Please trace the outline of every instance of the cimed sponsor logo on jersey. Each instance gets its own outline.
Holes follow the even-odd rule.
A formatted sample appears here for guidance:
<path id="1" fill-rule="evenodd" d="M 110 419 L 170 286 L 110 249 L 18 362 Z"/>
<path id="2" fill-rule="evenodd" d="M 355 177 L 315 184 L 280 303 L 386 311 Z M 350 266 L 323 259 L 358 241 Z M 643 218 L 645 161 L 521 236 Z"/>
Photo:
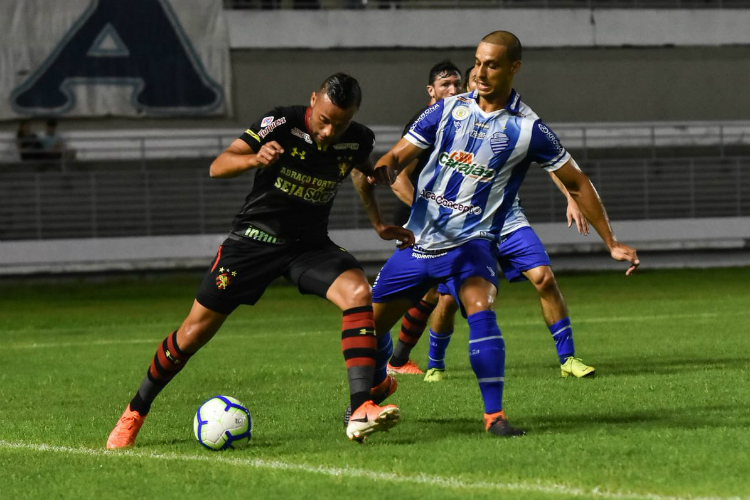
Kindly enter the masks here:
<path id="1" fill-rule="evenodd" d="M 271 122 L 262 129 L 258 134 L 259 137 L 264 138 L 270 133 L 277 127 L 282 124 L 286 123 L 286 117 L 281 117 L 276 120 Z M 264 121 L 266 120 L 264 117 Z"/>
<path id="2" fill-rule="evenodd" d="M 274 117 L 272 116 L 266 116 L 268 117 L 264 117 L 261 122 L 261 128 L 267 127 L 270 124 L 274 121 Z"/>
<path id="3" fill-rule="evenodd" d="M 470 112 L 468 106 L 458 106 L 453 109 L 452 114 L 453 118 L 460 121 L 465 119 L 469 117 Z"/>
<path id="4" fill-rule="evenodd" d="M 476 205 L 468 204 L 464 204 L 451 200 L 446 199 L 443 195 L 423 189 L 420 193 L 420 197 L 427 200 L 432 201 L 443 207 L 462 213 L 470 213 L 475 215 L 479 215 L 483 212 L 482 208 Z"/>
<path id="5" fill-rule="evenodd" d="M 309 144 L 312 144 L 313 142 L 309 134 L 306 133 L 296 127 L 295 127 L 291 130 L 291 134 L 304 140 Z"/>
<path id="6" fill-rule="evenodd" d="M 495 132 L 490 138 L 490 145 L 493 153 L 498 154 L 506 150 L 509 144 L 509 137 L 505 134 L 501 132 Z"/>
<path id="7" fill-rule="evenodd" d="M 336 150 L 347 150 L 345 149 L 354 150 L 358 150 L 360 145 L 358 144 L 360 143 L 339 143 L 333 145 L 333 149 Z"/>
<path id="8" fill-rule="evenodd" d="M 495 172 L 484 165 L 474 162 L 474 154 L 470 152 L 460 151 L 454 151 L 450 153 L 444 152 L 440 154 L 438 162 L 442 166 L 453 169 L 466 177 L 470 177 L 476 179 L 481 182 L 489 182 L 494 176 Z"/>

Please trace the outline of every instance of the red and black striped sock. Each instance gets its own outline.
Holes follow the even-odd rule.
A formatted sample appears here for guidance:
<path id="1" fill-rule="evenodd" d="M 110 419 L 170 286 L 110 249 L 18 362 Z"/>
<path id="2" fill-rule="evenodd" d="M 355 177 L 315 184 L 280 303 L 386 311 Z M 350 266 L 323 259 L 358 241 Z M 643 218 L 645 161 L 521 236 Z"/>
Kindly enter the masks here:
<path id="1" fill-rule="evenodd" d="M 404 316 L 399 334 L 399 339 L 394 349 L 390 362 L 391 366 L 403 366 L 409 359 L 411 351 L 418 342 L 425 330 L 429 317 L 434 310 L 437 304 L 433 304 L 420 299 L 420 302 L 409 310 Z"/>
<path id="2" fill-rule="evenodd" d="M 370 392 L 373 381 L 377 340 L 375 334 L 373 311 L 372 306 L 361 306 L 343 311 L 342 330 L 342 349 L 347 369 L 350 391 L 351 407 L 354 411 L 365 402 L 371 399 Z"/>
<path id="3" fill-rule="evenodd" d="M 159 344 L 149 369 L 130 405 L 131 409 L 137 411 L 142 415 L 146 415 L 149 411 L 153 401 L 164 387 L 179 373 L 193 354 L 183 351 L 177 344 L 177 331 L 174 331 Z"/>

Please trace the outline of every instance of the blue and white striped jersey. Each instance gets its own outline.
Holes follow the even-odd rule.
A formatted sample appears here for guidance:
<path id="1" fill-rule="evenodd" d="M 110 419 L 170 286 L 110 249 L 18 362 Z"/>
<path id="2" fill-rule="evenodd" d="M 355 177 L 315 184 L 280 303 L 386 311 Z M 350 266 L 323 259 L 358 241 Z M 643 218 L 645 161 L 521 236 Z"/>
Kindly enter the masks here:
<path id="1" fill-rule="evenodd" d="M 472 239 L 483 238 L 498 241 L 509 212 L 514 209 L 514 201 L 530 164 L 536 162 L 548 171 L 553 171 L 564 165 L 571 157 L 557 137 L 521 99 L 519 94 L 513 89 L 508 105 L 502 109 L 487 114 L 478 107 L 475 93 L 462 94 L 442 100 L 424 110 L 404 138 L 421 149 L 435 148 L 418 179 L 409 220 L 405 227 L 413 232 L 416 238 L 415 249 L 441 250 L 455 247 Z M 516 215 L 523 214 L 518 205 Z"/>

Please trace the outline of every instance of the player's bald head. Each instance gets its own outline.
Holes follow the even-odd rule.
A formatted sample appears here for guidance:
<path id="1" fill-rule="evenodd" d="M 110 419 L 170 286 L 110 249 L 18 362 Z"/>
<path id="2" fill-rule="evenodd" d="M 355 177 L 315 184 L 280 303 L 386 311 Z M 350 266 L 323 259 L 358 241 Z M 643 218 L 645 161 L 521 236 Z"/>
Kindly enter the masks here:
<path id="1" fill-rule="evenodd" d="M 520 40 L 512 33 L 507 31 L 498 30 L 490 33 L 483 38 L 480 42 L 504 46 L 506 47 L 506 54 L 510 62 L 522 61 L 522 48 Z"/>

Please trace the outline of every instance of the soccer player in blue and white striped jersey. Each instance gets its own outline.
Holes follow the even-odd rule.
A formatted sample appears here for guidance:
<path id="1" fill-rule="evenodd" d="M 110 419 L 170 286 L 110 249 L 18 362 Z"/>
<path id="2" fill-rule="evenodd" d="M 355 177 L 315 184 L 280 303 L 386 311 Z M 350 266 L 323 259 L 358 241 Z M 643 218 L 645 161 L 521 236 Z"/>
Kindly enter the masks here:
<path id="1" fill-rule="evenodd" d="M 484 37 L 477 47 L 475 58 L 477 88 L 474 92 L 445 99 L 427 108 L 404 137 L 376 163 L 375 179 L 388 178 L 419 155 L 422 150 L 435 147 L 418 180 L 407 228 L 415 234 L 415 247 L 396 251 L 383 267 L 373 288 L 376 331 L 381 338 L 429 288 L 439 283 L 444 284 L 457 301 L 470 326 L 470 361 L 477 378 L 484 402 L 486 431 L 501 436 L 516 436 L 525 433 L 508 423 L 503 408 L 505 346 L 493 309 L 497 288 L 497 246 L 504 223 L 529 166 L 534 163 L 551 172 L 563 183 L 587 219 L 599 234 L 615 260 L 629 262 L 628 275 L 640 264 L 635 249 L 616 241 L 604 207 L 588 177 L 582 173 L 556 136 L 522 100 L 513 87 L 514 77 L 521 67 L 521 46 L 516 36 L 506 31 L 496 31 Z M 381 224 L 378 212 L 367 209 L 373 224 Z M 386 375 L 376 372 L 375 383 Z"/>

